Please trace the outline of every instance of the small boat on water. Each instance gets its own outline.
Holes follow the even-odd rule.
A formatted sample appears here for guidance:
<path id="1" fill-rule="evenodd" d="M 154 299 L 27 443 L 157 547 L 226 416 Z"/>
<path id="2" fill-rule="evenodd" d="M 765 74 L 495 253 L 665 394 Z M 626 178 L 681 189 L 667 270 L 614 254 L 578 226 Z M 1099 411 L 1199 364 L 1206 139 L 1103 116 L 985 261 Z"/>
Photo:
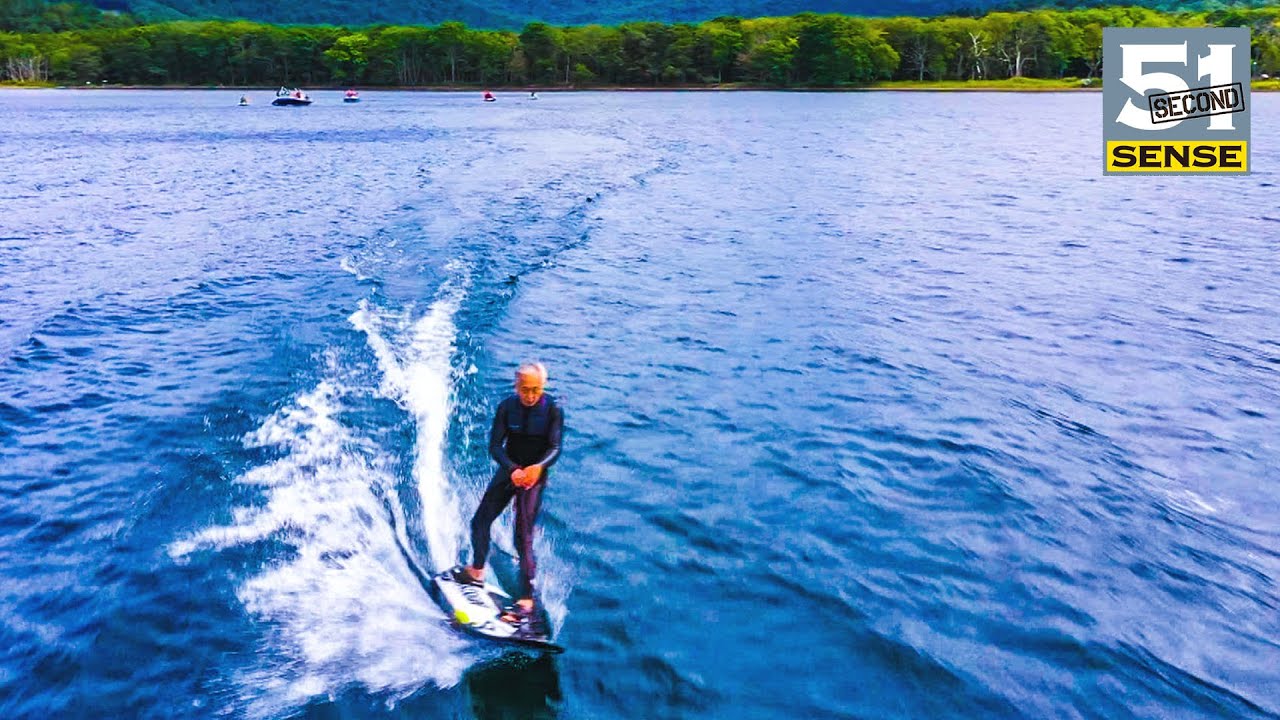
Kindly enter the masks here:
<path id="1" fill-rule="evenodd" d="M 496 97 L 489 91 L 486 90 L 483 95 L 483 102 L 492 102 L 496 101 Z"/>
<path id="2" fill-rule="evenodd" d="M 247 96 L 242 95 L 239 100 L 238 106 L 242 107 L 249 106 L 250 102 Z"/>
<path id="3" fill-rule="evenodd" d="M 296 88 L 292 89 L 281 87 L 277 92 L 272 104 L 276 106 L 302 106 L 309 105 L 313 102 L 310 97 L 300 89 Z"/>
<path id="4" fill-rule="evenodd" d="M 360 102 L 359 92 L 353 89 L 348 89 L 345 94 L 343 100 L 344 103 L 356 103 Z"/>

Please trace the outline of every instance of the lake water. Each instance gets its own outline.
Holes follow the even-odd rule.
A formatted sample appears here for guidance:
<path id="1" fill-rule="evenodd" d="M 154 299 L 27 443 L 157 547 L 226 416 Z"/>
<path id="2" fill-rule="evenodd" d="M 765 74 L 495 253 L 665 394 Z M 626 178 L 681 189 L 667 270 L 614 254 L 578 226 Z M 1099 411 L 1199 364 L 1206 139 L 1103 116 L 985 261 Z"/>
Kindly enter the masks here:
<path id="1" fill-rule="evenodd" d="M 478 93 L 367 93 L 359 106 L 322 91 L 311 108 L 270 108 L 270 93 L 193 92 L 0 91 L 0 717 L 501 718 L 1248 718 L 1280 716 L 1280 240 L 1280 96 L 1255 95 L 1253 175 L 1233 178 L 1102 177 L 1099 94 L 549 93 L 482 104 Z M 541 591 L 566 653 L 553 660 L 506 655 L 447 627 L 421 577 L 466 555 L 466 525 L 493 468 L 484 451 L 492 411 L 524 358 L 543 359 L 567 419 L 565 454 L 551 474 L 538 543 Z M 510 518 L 496 526 L 498 576 L 512 582 Z"/>

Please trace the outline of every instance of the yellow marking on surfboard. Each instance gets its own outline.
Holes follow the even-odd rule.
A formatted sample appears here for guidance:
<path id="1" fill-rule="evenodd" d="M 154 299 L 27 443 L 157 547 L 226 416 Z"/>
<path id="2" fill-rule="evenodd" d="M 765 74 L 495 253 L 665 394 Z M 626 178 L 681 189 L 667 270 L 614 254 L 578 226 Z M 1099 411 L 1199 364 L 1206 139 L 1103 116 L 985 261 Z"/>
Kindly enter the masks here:
<path id="1" fill-rule="evenodd" d="M 466 612 L 460 609 L 456 609 L 454 613 L 456 619 L 461 623 L 465 625 L 470 625 L 471 623 L 470 619 Z"/>

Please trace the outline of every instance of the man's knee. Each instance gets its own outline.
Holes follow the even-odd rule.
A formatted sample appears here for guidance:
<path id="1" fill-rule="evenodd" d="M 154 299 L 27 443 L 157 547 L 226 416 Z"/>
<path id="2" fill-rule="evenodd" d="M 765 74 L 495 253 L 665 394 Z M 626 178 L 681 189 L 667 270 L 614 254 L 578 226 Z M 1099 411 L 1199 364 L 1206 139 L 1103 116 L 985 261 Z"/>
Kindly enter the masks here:
<path id="1" fill-rule="evenodd" d="M 487 527 L 491 525 L 494 518 L 487 515 L 489 515 L 485 510 L 484 506 L 481 506 L 472 517 L 470 525 L 473 530 Z"/>
<path id="2" fill-rule="evenodd" d="M 534 544 L 534 533 L 532 527 L 525 527 L 520 526 L 516 527 L 515 540 L 516 549 L 522 557 L 532 557 L 532 553 Z"/>

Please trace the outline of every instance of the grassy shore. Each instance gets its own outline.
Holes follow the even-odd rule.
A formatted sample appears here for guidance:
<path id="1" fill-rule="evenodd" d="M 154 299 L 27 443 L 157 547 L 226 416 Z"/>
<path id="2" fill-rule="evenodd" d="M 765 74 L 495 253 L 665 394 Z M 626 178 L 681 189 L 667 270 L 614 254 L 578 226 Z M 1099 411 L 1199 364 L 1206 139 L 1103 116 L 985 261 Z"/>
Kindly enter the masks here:
<path id="1" fill-rule="evenodd" d="M 884 90 L 939 91 L 1013 91 L 1022 92 L 1096 90 L 1100 89 L 1102 84 L 1100 79 L 1085 81 L 1076 78 L 1058 79 L 1023 78 L 958 81 L 890 81 L 877 83 L 868 89 Z"/>

